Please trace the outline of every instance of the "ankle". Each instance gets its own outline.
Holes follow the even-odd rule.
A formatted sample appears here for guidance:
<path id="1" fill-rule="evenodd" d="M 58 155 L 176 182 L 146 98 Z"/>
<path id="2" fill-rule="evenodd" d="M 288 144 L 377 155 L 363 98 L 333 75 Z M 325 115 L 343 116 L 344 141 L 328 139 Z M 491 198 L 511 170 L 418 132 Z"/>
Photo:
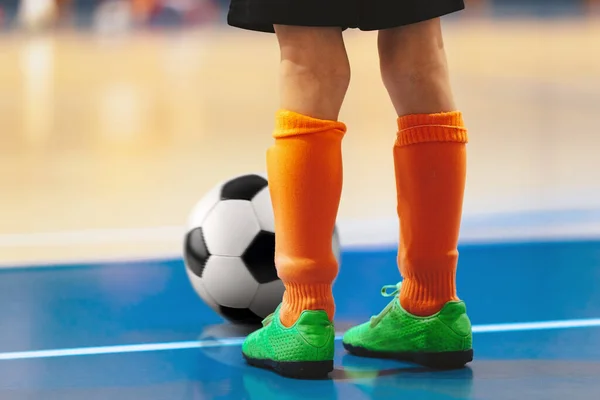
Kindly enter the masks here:
<path id="1" fill-rule="evenodd" d="M 402 284 L 399 298 L 401 307 L 411 314 L 423 317 L 430 316 L 440 311 L 447 302 L 458 300 L 455 283 L 453 276 L 437 276 L 441 274 L 436 274 L 424 280 L 412 278 L 405 279 Z"/>
<path id="2" fill-rule="evenodd" d="M 281 322 L 284 326 L 289 327 L 293 325 L 304 310 L 324 310 L 327 314 L 330 320 L 333 321 L 335 307 L 331 284 L 311 284 L 285 283 L 286 289 L 283 298 L 282 306 L 280 312 L 280 318 Z"/>

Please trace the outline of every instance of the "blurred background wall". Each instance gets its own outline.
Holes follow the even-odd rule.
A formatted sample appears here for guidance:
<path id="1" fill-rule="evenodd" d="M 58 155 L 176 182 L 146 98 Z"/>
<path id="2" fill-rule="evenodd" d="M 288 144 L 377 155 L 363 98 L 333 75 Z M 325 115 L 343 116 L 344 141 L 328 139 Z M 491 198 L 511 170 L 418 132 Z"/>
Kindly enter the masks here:
<path id="1" fill-rule="evenodd" d="M 227 0 L 0 0 L 0 262 L 51 258 L 175 254 L 179 253 L 181 229 L 194 202 L 217 182 L 236 174 L 264 170 L 264 151 L 271 142 L 270 133 L 277 104 L 278 48 L 271 34 L 241 31 L 226 26 Z M 470 129 L 469 176 L 465 208 L 465 216 L 506 212 L 593 208 L 600 202 L 599 133 L 597 118 L 600 102 L 600 0 L 467 0 L 467 10 L 444 18 L 445 39 L 456 97 Z M 351 87 L 340 118 L 350 126 L 344 145 L 346 165 L 344 194 L 340 210 L 340 221 L 394 221 L 395 201 L 391 149 L 395 128 L 395 116 L 379 77 L 374 32 L 345 31 L 353 72 Z"/>
<path id="2" fill-rule="evenodd" d="M 97 16 L 108 9 L 113 11 L 113 24 L 118 19 L 117 15 L 128 13 L 135 18 L 137 28 L 152 26 L 190 27 L 204 24 L 224 21 L 229 1 L 225 0 L 51 0 L 1 0 L 0 4 L 2 16 L 2 27 L 6 29 L 14 28 L 18 23 L 19 10 L 48 8 L 48 4 L 53 3 L 58 10 L 59 18 L 52 23 L 81 29 L 88 29 L 92 27 Z M 466 0 L 468 13 L 500 17 L 526 16 L 531 17 L 557 17 L 590 15 L 597 11 L 598 0 Z"/>

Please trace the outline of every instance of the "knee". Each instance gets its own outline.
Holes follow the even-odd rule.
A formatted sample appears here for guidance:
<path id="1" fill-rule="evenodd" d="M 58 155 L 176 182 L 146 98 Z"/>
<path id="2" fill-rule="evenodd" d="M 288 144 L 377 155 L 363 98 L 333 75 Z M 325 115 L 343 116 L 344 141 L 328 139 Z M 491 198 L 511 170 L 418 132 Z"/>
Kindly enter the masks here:
<path id="1" fill-rule="evenodd" d="M 299 85 L 309 92 L 319 92 L 318 94 L 333 96 L 345 94 L 349 86 L 351 75 L 350 66 L 346 57 L 342 56 L 337 57 L 323 54 L 317 51 L 310 49 L 290 49 L 287 51 L 282 52 L 280 72 L 282 79 L 295 81 Z"/>
<path id="2" fill-rule="evenodd" d="M 304 62 L 295 62 L 288 58 L 281 61 L 281 74 L 284 79 L 294 79 L 304 85 L 306 90 L 315 90 L 330 94 L 346 92 L 349 86 L 351 75 L 350 68 L 344 60 L 331 60 L 331 62 L 327 62 L 315 60 L 304 60 Z"/>
<path id="3" fill-rule="evenodd" d="M 293 83 L 295 87 L 303 87 L 305 92 L 330 96 L 343 96 L 347 90 L 350 82 L 350 65 L 339 28 L 314 28 L 283 26 L 276 26 L 276 31 L 280 47 L 281 57 L 281 75 L 284 80 Z"/>
<path id="4" fill-rule="evenodd" d="M 404 27 L 381 31 L 378 38 L 378 47 L 382 80 L 390 96 L 398 115 L 402 115 L 414 113 L 427 113 L 453 110 L 455 106 L 451 89 L 448 69 L 439 20 L 432 20 Z"/>
<path id="5" fill-rule="evenodd" d="M 417 87 L 427 86 L 438 83 L 444 83 L 448 77 L 448 69 L 439 20 L 432 20 L 403 27 L 381 31 L 378 38 L 378 46 L 381 76 L 387 88 L 395 91 Z"/>

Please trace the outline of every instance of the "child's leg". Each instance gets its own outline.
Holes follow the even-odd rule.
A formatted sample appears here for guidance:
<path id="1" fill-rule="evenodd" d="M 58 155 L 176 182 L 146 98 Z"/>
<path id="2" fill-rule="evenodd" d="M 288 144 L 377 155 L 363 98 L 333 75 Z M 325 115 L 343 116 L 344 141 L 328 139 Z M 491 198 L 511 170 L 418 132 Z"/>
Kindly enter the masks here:
<path id="1" fill-rule="evenodd" d="M 380 314 L 369 322 L 349 330 L 343 340 L 345 348 L 356 355 L 394 358 L 416 362 L 427 366 L 446 368 L 460 367 L 473 359 L 471 326 L 464 303 L 456 299 L 455 276 L 458 255 L 457 245 L 465 183 L 466 154 L 465 147 L 467 136 L 460 113 L 456 111 L 450 87 L 438 18 L 412 25 L 380 31 L 378 39 L 382 77 L 398 115 L 398 133 L 393 152 L 394 156 L 401 235 L 398 260 L 404 280 L 397 291 L 392 292 L 394 298 Z"/>
<path id="2" fill-rule="evenodd" d="M 455 276 L 458 256 L 457 246 L 465 185 L 467 133 L 460 113 L 456 109 L 450 86 L 440 24 L 440 20 L 436 18 L 429 21 L 388 30 L 380 31 L 378 40 L 382 78 L 397 112 L 399 129 L 394 153 L 401 237 L 398 261 L 404 279 L 400 295 L 400 303 L 410 313 L 422 316 L 430 315 L 439 311 L 447 301 L 456 300 Z"/>
<path id="3" fill-rule="evenodd" d="M 448 69 L 441 28 L 440 18 L 436 18 L 423 22 L 379 31 L 378 38 L 378 48 L 380 60 L 380 68 L 382 79 L 398 116 L 403 116 L 413 114 L 428 114 L 455 111 L 456 107 L 450 85 Z"/>
<path id="4" fill-rule="evenodd" d="M 341 144 L 346 128 L 337 118 L 349 84 L 350 70 L 340 28 L 317 28 L 275 25 L 275 30 L 281 50 L 281 104 L 276 116 L 273 145 L 267 151 L 267 166 L 270 192 L 274 210 L 276 242 L 275 261 L 279 275 L 286 288 L 281 307 L 264 323 L 265 327 L 249 335 L 241 350 L 250 364 L 273 369 L 282 375 L 306 378 L 324 376 L 333 369 L 334 341 L 332 283 L 337 274 L 338 266 L 332 248 L 332 240 L 342 187 L 342 167 Z"/>
<path id="5" fill-rule="evenodd" d="M 336 121 L 348 88 L 350 80 L 350 66 L 343 39 L 341 27 L 310 27 L 279 25 L 275 25 L 276 34 L 280 49 L 280 108 L 318 119 Z"/>
<path id="6" fill-rule="evenodd" d="M 332 250 L 332 239 L 342 188 L 342 166 L 341 143 L 346 128 L 337 119 L 350 80 L 350 70 L 340 28 L 317 28 L 286 26 L 276 26 L 275 30 L 281 50 L 281 108 L 276 117 L 275 140 L 267 155 L 269 185 L 274 209 L 276 241 L 276 263 L 279 275 L 286 287 L 280 317 L 283 324 L 289 326 L 293 324 L 303 310 L 325 310 L 332 321 L 334 311 L 334 303 L 331 291 L 331 285 L 337 274 L 337 263 Z"/>

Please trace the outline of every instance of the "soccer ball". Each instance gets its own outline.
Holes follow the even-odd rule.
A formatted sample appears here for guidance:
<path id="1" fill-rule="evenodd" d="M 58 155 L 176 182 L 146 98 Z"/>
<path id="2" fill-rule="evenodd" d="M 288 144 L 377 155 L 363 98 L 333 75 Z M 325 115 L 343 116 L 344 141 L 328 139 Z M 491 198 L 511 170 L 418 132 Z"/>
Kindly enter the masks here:
<path id="1" fill-rule="evenodd" d="M 188 277 L 193 288 L 204 302 L 217 313 L 233 323 L 250 325 L 257 324 L 274 311 L 281 301 L 284 290 L 283 282 L 278 278 L 274 262 L 275 244 L 274 219 L 267 179 L 262 174 L 250 174 L 235 177 L 217 185 L 206 194 L 194 207 L 189 218 L 187 231 L 184 242 L 184 260 Z M 340 251 L 339 240 L 336 228 L 332 240 L 332 248 L 338 260 Z"/>

